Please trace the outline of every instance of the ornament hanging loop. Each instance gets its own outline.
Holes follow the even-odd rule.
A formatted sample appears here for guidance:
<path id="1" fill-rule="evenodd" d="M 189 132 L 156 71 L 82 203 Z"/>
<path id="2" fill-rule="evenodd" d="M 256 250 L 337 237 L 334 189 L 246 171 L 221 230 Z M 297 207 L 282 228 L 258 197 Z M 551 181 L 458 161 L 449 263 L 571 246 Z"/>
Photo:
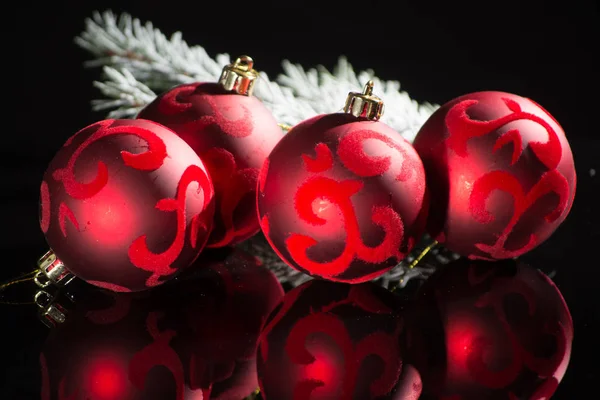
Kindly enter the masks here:
<path id="1" fill-rule="evenodd" d="M 37 286 L 42 289 L 48 287 L 51 283 L 51 281 L 47 278 L 45 273 L 44 272 L 40 270 L 35 274 L 33 279 L 35 284 Z"/>
<path id="2" fill-rule="evenodd" d="M 348 94 L 344 108 L 344 112 L 351 114 L 358 118 L 365 118 L 372 121 L 378 121 L 384 113 L 384 103 L 382 99 L 372 94 L 374 85 L 373 81 L 369 80 L 365 85 L 362 93 L 360 92 L 351 92 Z"/>
<path id="3" fill-rule="evenodd" d="M 368 96 L 372 96 L 374 86 L 374 82 L 371 80 L 369 80 L 365 85 L 363 89 L 363 95 Z"/>
<path id="4" fill-rule="evenodd" d="M 253 69 L 254 62 L 252 58 L 244 55 L 239 57 L 231 64 L 225 66 L 219 79 L 219 83 L 225 90 L 232 91 L 238 94 L 249 96 L 251 96 L 254 88 L 254 85 L 259 75 L 257 71 Z"/>
<path id="5" fill-rule="evenodd" d="M 66 309 L 56 302 L 56 295 L 52 295 L 46 291 L 40 289 L 34 297 L 34 302 L 40 309 L 38 315 L 40 319 L 47 327 L 52 328 L 65 322 L 66 318 Z"/>
<path id="6" fill-rule="evenodd" d="M 43 309 L 50 305 L 52 301 L 53 296 L 51 295 L 47 292 L 43 290 L 39 290 L 35 295 L 34 298 L 34 302 L 38 307 Z"/>

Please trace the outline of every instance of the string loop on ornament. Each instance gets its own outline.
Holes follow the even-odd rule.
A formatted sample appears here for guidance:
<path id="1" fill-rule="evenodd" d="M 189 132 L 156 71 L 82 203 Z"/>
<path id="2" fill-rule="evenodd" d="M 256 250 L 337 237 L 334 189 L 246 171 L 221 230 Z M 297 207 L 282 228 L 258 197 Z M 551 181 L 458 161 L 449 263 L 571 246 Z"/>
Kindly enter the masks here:
<path id="1" fill-rule="evenodd" d="M 35 270 L 30 272 L 22 275 L 12 280 L 0 285 L 0 291 L 4 290 L 6 288 L 18 283 L 31 281 L 38 270 L 37 269 Z"/>
<path id="2" fill-rule="evenodd" d="M 35 284 L 40 288 L 44 289 L 44 288 L 48 287 L 51 283 L 51 282 L 43 271 L 39 270 L 35 275 L 33 279 Z"/>
<path id="3" fill-rule="evenodd" d="M 43 290 L 39 290 L 34 297 L 34 303 L 39 307 L 43 309 L 44 308 L 48 307 L 51 303 L 54 297 L 47 292 Z"/>
<path id="4" fill-rule="evenodd" d="M 38 269 L 32 271 L 24 274 L 14 279 L 4 283 L 0 285 L 0 292 L 4 291 L 7 288 L 16 284 L 26 282 L 32 281 L 34 279 L 34 275 L 37 273 Z M 7 305 L 29 305 L 34 303 L 30 301 L 28 302 L 12 302 L 0 301 L 0 304 Z"/>

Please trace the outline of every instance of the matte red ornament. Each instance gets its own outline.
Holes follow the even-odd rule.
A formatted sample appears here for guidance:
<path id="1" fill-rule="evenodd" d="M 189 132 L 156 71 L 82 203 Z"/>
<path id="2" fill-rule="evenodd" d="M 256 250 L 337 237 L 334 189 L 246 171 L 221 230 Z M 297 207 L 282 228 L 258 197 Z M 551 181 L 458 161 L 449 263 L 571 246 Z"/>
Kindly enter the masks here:
<path id="1" fill-rule="evenodd" d="M 406 400 L 415 398 L 412 383 L 416 383 L 416 389 L 420 392 L 418 374 L 407 374 L 405 378 L 414 381 L 407 384 L 400 381 L 403 365 L 400 344 L 403 327 L 399 300 L 388 291 L 372 283 L 353 285 L 316 280 L 311 280 L 287 293 L 282 302 L 271 314 L 259 338 L 257 361 L 261 395 L 267 400 L 318 400 L 385 399 Z M 410 395 L 396 397 L 394 391 L 397 386 Z"/>
<path id="2" fill-rule="evenodd" d="M 259 183 L 258 210 L 262 229 L 271 246 L 286 263 L 296 269 L 313 276 L 339 282 L 358 283 L 373 279 L 389 270 L 407 255 L 423 232 L 426 207 L 425 175 L 421 161 L 412 146 L 395 131 L 383 123 L 342 113 L 317 116 L 294 126 L 271 152 L 262 169 Z"/>
<path id="3" fill-rule="evenodd" d="M 283 296 L 283 290 L 274 275 L 253 257 L 245 253 L 236 251 L 223 257 L 207 261 L 203 253 L 192 276 L 183 276 L 152 291 L 137 293 L 112 293 L 99 289 L 92 293 L 86 291 L 86 300 L 77 302 L 77 309 L 70 313 L 66 322 L 51 332 L 40 357 L 42 376 L 41 400 L 94 399 L 101 400 L 242 400 L 258 387 L 256 368 L 256 344 L 263 322 Z"/>
<path id="4" fill-rule="evenodd" d="M 243 95 L 224 88 L 222 84 L 212 83 L 193 83 L 179 86 L 161 95 L 140 112 L 138 117 L 156 121 L 172 129 L 191 146 L 202 159 L 206 166 L 214 184 L 216 200 L 216 210 L 213 230 L 209 239 L 208 247 L 222 247 L 240 242 L 256 234 L 260 229 L 256 213 L 256 188 L 259 171 L 266 157 L 282 136 L 283 132 L 270 112 L 256 97 Z"/>
<path id="5" fill-rule="evenodd" d="M 142 120 L 104 120 L 84 128 L 68 140 L 51 161 L 41 184 L 40 224 L 49 246 L 70 272 L 91 284 L 119 292 L 138 291 L 159 285 L 193 262 L 202 250 L 208 238 L 214 212 L 213 187 L 201 160 L 187 144 L 170 130 L 154 122 Z"/>
<path id="6" fill-rule="evenodd" d="M 470 400 L 545 400 L 550 399 L 564 375 L 570 358 L 573 335 L 573 323 L 567 306 L 559 290 L 545 274 L 520 262 L 509 260 L 494 263 L 461 259 L 444 267 L 429 278 L 420 289 L 407 319 L 407 360 L 419 370 L 423 383 L 423 393 L 433 399 Z"/>
<path id="7" fill-rule="evenodd" d="M 428 225 L 428 232 L 450 250 L 473 259 L 504 259 L 516 257 L 529 251 L 547 239 L 566 218 L 574 201 L 576 178 L 573 156 L 563 129 L 549 113 L 532 100 L 508 93 L 490 91 L 468 94 L 453 100 L 438 109 L 422 127 L 413 144 L 424 163 L 431 200 Z"/>

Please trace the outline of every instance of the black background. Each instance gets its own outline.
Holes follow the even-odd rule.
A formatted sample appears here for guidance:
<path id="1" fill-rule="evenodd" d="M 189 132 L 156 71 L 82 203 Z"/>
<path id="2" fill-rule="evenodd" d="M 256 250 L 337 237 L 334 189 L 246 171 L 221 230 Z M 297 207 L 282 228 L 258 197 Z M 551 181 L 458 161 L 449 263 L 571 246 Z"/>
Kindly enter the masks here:
<path id="1" fill-rule="evenodd" d="M 80 1 L 13 4 L 3 11 L 2 77 L 5 85 L 14 89 L 5 94 L 0 158 L 2 203 L 0 228 L 3 259 L 0 281 L 31 270 L 38 256 L 45 252 L 45 242 L 38 223 L 39 180 L 54 153 L 71 134 L 105 116 L 90 112 L 89 100 L 101 96 L 91 85 L 101 71 L 83 69 L 82 62 L 91 57 L 73 43 L 73 38 L 83 30 L 84 20 L 95 10 L 127 11 L 143 21 L 150 20 L 166 34 L 181 30 L 187 43 L 202 45 L 211 56 L 225 51 L 231 55 L 250 54 L 271 79 L 281 72 L 280 61 L 285 58 L 309 68 L 320 63 L 331 69 L 340 55 L 346 55 L 356 70 L 373 68 L 379 78 L 399 80 L 414 100 L 441 104 L 461 94 L 481 90 L 503 90 L 532 98 L 552 113 L 565 129 L 575 157 L 578 179 L 576 200 L 570 216 L 552 238 L 523 258 L 531 264 L 545 270 L 557 269 L 555 280 L 570 307 L 575 322 L 575 340 L 570 367 L 554 399 L 577 399 L 594 397 L 600 376 L 598 340 L 600 336 L 599 313 L 600 264 L 597 249 L 600 230 L 597 189 L 600 176 L 592 176 L 591 169 L 600 169 L 598 78 L 598 40 L 600 23 L 597 0 L 545 3 L 541 1 L 445 2 L 442 6 L 431 2 L 372 1 L 335 3 L 323 1 L 238 2 L 197 0 L 193 2 L 138 1 L 88 2 Z M 37 321 L 34 306 L 0 306 L 2 385 L 1 400 L 39 399 L 39 350 L 47 329 Z M 27 299 L 34 289 L 27 285 L 7 292 L 5 297 Z"/>

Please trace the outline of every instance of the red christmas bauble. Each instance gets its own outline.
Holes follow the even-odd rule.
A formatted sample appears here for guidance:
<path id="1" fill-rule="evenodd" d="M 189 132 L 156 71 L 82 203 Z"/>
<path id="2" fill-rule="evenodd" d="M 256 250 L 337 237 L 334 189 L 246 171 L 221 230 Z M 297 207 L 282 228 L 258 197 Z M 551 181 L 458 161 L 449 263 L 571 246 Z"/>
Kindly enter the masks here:
<path id="1" fill-rule="evenodd" d="M 91 284 L 121 292 L 142 290 L 158 285 L 192 263 L 204 247 L 210 231 L 214 212 L 213 187 L 201 160 L 188 145 L 170 130 L 154 122 L 142 120 L 104 120 L 84 128 L 68 140 L 51 161 L 41 184 L 40 226 L 50 247 L 71 273 Z"/>
<path id="2" fill-rule="evenodd" d="M 573 325 L 569 311 L 560 292 L 551 280 L 541 272 L 520 262 L 509 260 L 494 263 L 461 259 L 444 267 L 432 275 L 419 290 L 407 319 L 407 359 L 419 370 L 423 383 L 423 393 L 436 399 L 473 400 L 489 399 L 496 400 L 543 400 L 551 397 L 565 373 L 570 357 L 573 335 Z"/>
<path id="3" fill-rule="evenodd" d="M 224 257 L 207 261 L 204 253 L 196 263 L 201 264 L 193 275 L 181 277 L 152 291 L 137 293 L 113 293 L 99 289 L 94 292 L 86 291 L 85 301 L 79 299 L 76 309 L 69 314 L 65 323 L 52 331 L 44 346 L 40 359 L 42 370 L 42 400 L 92 399 L 99 400 L 239 400 L 247 396 L 258 387 L 256 368 L 256 344 L 263 322 L 283 296 L 283 290 L 274 275 L 250 255 L 236 251 Z"/>
<path id="4" fill-rule="evenodd" d="M 259 171 L 267 155 L 283 135 L 282 130 L 268 109 L 256 97 L 241 95 L 227 91 L 217 83 L 193 83 L 179 86 L 161 95 L 140 112 L 138 117 L 156 121 L 172 129 L 191 146 L 202 159 L 206 166 L 215 188 L 216 210 L 213 229 L 207 247 L 222 247 L 240 242 L 256 234 L 260 229 L 256 213 L 256 188 Z"/>
<path id="5" fill-rule="evenodd" d="M 570 146 L 560 125 L 548 112 L 531 100 L 513 94 L 498 92 L 477 92 L 454 99 L 437 110 L 421 128 L 413 144 L 424 163 L 431 199 L 428 224 L 428 232 L 452 251 L 474 259 L 503 259 L 516 257 L 532 249 L 548 238 L 563 221 L 569 212 L 575 195 L 576 175 Z"/>
<path id="6" fill-rule="evenodd" d="M 383 123 L 355 117 L 350 114 L 339 113 L 318 116 L 305 121 L 292 128 L 273 150 L 264 164 L 259 181 L 258 210 L 262 229 L 271 246 L 285 262 L 294 268 L 313 276 L 341 282 L 358 283 L 373 279 L 389 270 L 405 257 L 423 232 L 426 200 L 425 177 L 422 164 L 413 147 L 396 132 Z"/>
<path id="7" fill-rule="evenodd" d="M 261 394 L 267 400 L 317 400 L 384 399 L 407 400 L 411 397 L 400 398 L 393 396 L 393 389 L 399 385 L 403 366 L 400 341 L 403 325 L 398 299 L 388 291 L 372 283 L 353 285 L 317 280 L 311 280 L 287 293 L 282 302 L 270 315 L 259 338 L 257 361 Z M 414 374 L 408 377 L 414 380 Z"/>

